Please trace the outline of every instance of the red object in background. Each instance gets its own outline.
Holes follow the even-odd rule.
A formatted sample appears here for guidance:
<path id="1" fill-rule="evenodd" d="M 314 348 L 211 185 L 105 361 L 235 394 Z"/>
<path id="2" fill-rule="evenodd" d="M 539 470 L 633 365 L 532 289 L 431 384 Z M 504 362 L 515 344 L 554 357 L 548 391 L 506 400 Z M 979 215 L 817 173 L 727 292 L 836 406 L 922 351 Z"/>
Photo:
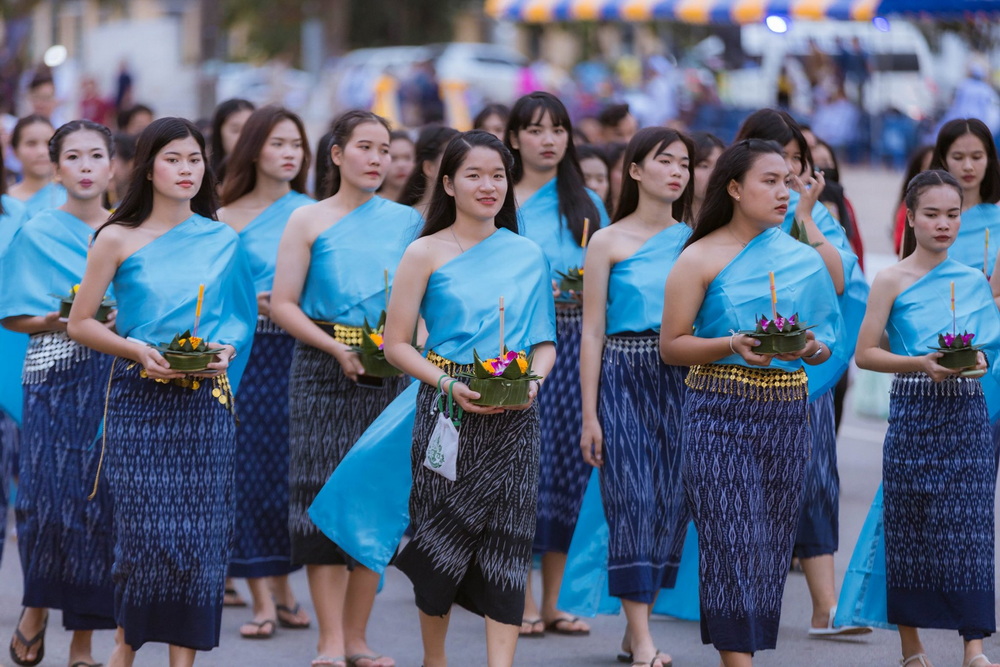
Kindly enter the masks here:
<path id="1" fill-rule="evenodd" d="M 906 222 L 906 208 L 904 203 L 900 203 L 896 213 L 893 233 L 894 247 L 897 258 L 900 253 Z"/>

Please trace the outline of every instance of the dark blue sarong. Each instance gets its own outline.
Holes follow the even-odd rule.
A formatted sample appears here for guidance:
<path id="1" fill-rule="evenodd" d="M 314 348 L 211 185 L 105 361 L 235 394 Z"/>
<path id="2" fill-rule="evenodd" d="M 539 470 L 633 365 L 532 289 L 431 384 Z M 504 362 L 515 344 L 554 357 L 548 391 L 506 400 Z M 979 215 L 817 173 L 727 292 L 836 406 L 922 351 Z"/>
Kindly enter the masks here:
<path id="1" fill-rule="evenodd" d="M 568 552 L 591 470 L 580 454 L 580 441 L 582 426 L 579 363 L 582 312 L 580 308 L 558 308 L 556 314 L 558 354 L 554 368 L 547 378 L 545 389 L 539 396 L 541 439 L 537 519 L 537 525 L 532 549 L 534 553 Z"/>
<path id="2" fill-rule="evenodd" d="M 608 557 L 608 589 L 611 596 L 648 604 L 653 603 L 660 589 L 674 587 L 690 514 L 685 501 L 681 481 L 682 413 L 687 368 L 664 365 L 659 357 L 658 336 L 637 336 L 617 335 L 607 337 L 604 348 L 599 395 L 599 417 L 604 437 L 604 464 L 600 470 L 601 493 L 609 530 Z"/>
<path id="3" fill-rule="evenodd" d="M 751 653 L 776 646 L 782 598 L 798 518 L 806 465 L 810 457 L 810 439 L 805 373 L 724 365 L 693 367 L 687 379 L 688 391 L 684 407 L 683 481 L 698 533 L 702 640 L 720 650 Z"/>
<path id="4" fill-rule="evenodd" d="M 135 650 L 147 642 L 159 642 L 207 651 L 219 644 L 224 583 L 233 539 L 235 422 L 227 378 L 192 378 L 164 383 L 142 377 L 140 366 L 118 358 L 114 363 L 106 423 L 105 478 L 115 500 L 115 618 L 125 633 L 125 642 Z"/>
<path id="5" fill-rule="evenodd" d="M 831 389 L 809 403 L 810 427 L 812 438 L 812 453 L 806 469 L 803 497 L 793 553 L 797 558 L 809 558 L 835 554 L 839 544 L 839 476 L 837 466 L 837 440 L 835 422 L 834 389 Z"/>
<path id="6" fill-rule="evenodd" d="M 295 340 L 269 320 L 259 320 L 250 357 L 239 387 L 240 424 L 236 431 L 235 524 L 235 538 L 229 566 L 229 577 L 248 578 L 285 575 L 299 568 L 291 565 L 288 526 L 289 502 L 289 446 L 288 381 Z"/>
<path id="7" fill-rule="evenodd" d="M 937 384 L 923 374 L 896 375 L 892 384 L 889 423 L 883 454 L 884 505 L 888 622 L 912 627 L 956 629 L 968 640 L 981 638 L 995 632 L 994 589 L 994 500 L 996 481 L 992 432 L 981 384 L 977 380 L 953 377 Z"/>
<path id="8" fill-rule="evenodd" d="M 63 332 L 32 335 L 23 372 L 24 405 L 19 467 L 19 483 L 15 509 L 17 532 L 24 584 L 22 605 L 26 607 L 61 609 L 66 630 L 115 629 L 111 569 L 114 557 L 112 500 L 107 488 L 100 488 L 94 500 L 88 501 L 97 470 L 100 448 L 94 445 L 103 414 L 111 358 L 73 343 Z"/>

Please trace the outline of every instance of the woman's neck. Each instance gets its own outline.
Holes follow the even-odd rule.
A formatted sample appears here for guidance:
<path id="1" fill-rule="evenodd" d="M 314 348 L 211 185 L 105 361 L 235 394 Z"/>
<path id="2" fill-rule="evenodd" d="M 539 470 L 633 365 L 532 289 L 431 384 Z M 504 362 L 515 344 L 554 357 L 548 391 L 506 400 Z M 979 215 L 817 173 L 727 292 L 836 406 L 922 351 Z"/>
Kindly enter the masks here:
<path id="1" fill-rule="evenodd" d="M 99 196 L 86 199 L 80 199 L 69 196 L 64 205 L 59 209 L 77 218 L 85 223 L 92 228 L 96 229 L 106 221 L 109 214 L 102 204 L 102 197 Z"/>
<path id="2" fill-rule="evenodd" d="M 376 193 L 380 196 L 390 201 L 397 201 L 401 193 L 402 189 L 401 187 L 397 188 L 390 186 L 384 186 Z"/>
<path id="3" fill-rule="evenodd" d="M 727 226 L 735 238 L 745 247 L 747 244 L 758 236 L 772 228 L 769 226 L 763 226 L 759 223 L 745 216 L 737 209 Z"/>
<path id="4" fill-rule="evenodd" d="M 51 177 L 47 175 L 45 176 L 36 176 L 29 174 L 25 174 L 23 179 L 21 182 L 21 188 L 29 197 L 35 194 L 41 190 L 51 182 Z"/>
<path id="5" fill-rule="evenodd" d="M 491 219 L 485 220 L 465 215 L 460 211 L 456 213 L 456 220 L 452 227 L 452 232 L 460 239 L 467 241 L 469 243 L 461 243 L 464 249 L 468 249 L 470 246 L 482 241 L 492 235 L 496 230 L 495 219 Z"/>
<path id="6" fill-rule="evenodd" d="M 980 188 L 977 184 L 976 188 L 972 188 L 963 190 L 963 203 L 962 208 L 963 212 L 968 210 L 982 203 Z"/>
<path id="7" fill-rule="evenodd" d="M 191 200 L 185 199 L 175 199 L 159 195 L 154 192 L 153 204 L 149 219 L 162 223 L 169 227 L 173 227 L 183 222 L 192 216 L 193 212 L 191 205 Z"/>
<path id="8" fill-rule="evenodd" d="M 557 176 L 558 168 L 554 167 L 546 170 L 535 170 L 524 164 L 521 180 L 517 184 L 516 188 L 519 194 L 519 198 L 522 203 L 526 199 L 536 192 L 546 184 Z"/>
<path id="9" fill-rule="evenodd" d="M 677 221 L 673 219 L 672 203 L 654 199 L 651 197 L 644 197 L 640 195 L 636 209 L 632 215 L 636 217 L 644 226 L 656 231 L 662 230 L 674 225 Z"/>
<path id="10" fill-rule="evenodd" d="M 949 255 L 947 250 L 929 250 L 917 244 L 911 256 L 914 264 L 927 272 L 935 268 L 942 263 L 947 260 Z"/>
<path id="11" fill-rule="evenodd" d="M 342 182 L 339 190 L 331 199 L 331 203 L 338 207 L 348 211 L 353 210 L 368 202 L 375 196 L 374 192 L 358 188 Z"/>
<path id="12" fill-rule="evenodd" d="M 258 171 L 255 186 L 246 197 L 249 201 L 257 203 L 265 207 L 287 195 L 291 190 L 291 186 L 290 182 L 276 179 L 265 176 Z"/>

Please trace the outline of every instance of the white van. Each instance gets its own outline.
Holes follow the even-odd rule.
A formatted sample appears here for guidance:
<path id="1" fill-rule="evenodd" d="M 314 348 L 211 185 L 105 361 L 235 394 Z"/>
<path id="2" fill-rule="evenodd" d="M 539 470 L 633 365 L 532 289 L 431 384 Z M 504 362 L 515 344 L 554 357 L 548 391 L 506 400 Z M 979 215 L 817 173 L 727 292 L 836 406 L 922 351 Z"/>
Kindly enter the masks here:
<path id="1" fill-rule="evenodd" d="M 847 45 L 856 37 L 869 56 L 870 76 L 864 88 L 865 111 L 875 115 L 893 107 L 917 120 L 933 115 L 938 105 L 939 92 L 933 76 L 933 60 L 927 41 L 915 26 L 903 19 L 891 19 L 886 23 L 888 30 L 880 30 L 871 22 L 788 20 L 786 33 L 776 33 L 763 24 L 745 25 L 741 31 L 742 47 L 748 59 L 748 67 L 727 73 L 721 93 L 725 102 L 741 108 L 758 108 L 776 105 L 778 78 L 784 63 L 788 57 L 797 89 L 792 105 L 796 112 L 810 113 L 813 109 L 801 65 L 808 53 L 810 41 L 815 41 L 821 51 L 835 58 L 839 51 L 838 42 Z"/>

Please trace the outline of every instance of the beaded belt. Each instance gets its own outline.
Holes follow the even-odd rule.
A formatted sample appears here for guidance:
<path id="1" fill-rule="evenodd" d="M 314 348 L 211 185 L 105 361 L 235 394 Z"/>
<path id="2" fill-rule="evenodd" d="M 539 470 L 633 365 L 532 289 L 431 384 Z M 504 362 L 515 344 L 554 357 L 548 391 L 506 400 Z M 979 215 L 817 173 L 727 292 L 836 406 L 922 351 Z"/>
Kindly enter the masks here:
<path id="1" fill-rule="evenodd" d="M 363 337 L 363 331 L 361 327 L 356 327 L 330 322 L 315 320 L 311 320 L 325 332 L 339 342 L 352 347 L 360 347 Z"/>
<path id="2" fill-rule="evenodd" d="M 443 371 L 454 378 L 461 372 L 471 372 L 473 368 L 473 364 L 459 364 L 439 355 L 433 351 L 427 353 L 427 360 L 437 366 Z"/>
<path id="3" fill-rule="evenodd" d="M 686 386 L 696 390 L 728 394 L 764 401 L 792 401 L 804 399 L 808 396 L 808 379 L 804 370 L 800 368 L 793 372 L 777 369 L 753 368 L 737 365 L 710 364 L 691 367 L 685 381 Z"/>
<path id="4" fill-rule="evenodd" d="M 982 393 L 982 387 L 979 378 L 971 378 L 959 376 L 950 376 L 939 382 L 935 382 L 923 372 L 894 374 L 891 390 L 891 395 L 940 397 L 949 396 L 975 396 Z"/>

